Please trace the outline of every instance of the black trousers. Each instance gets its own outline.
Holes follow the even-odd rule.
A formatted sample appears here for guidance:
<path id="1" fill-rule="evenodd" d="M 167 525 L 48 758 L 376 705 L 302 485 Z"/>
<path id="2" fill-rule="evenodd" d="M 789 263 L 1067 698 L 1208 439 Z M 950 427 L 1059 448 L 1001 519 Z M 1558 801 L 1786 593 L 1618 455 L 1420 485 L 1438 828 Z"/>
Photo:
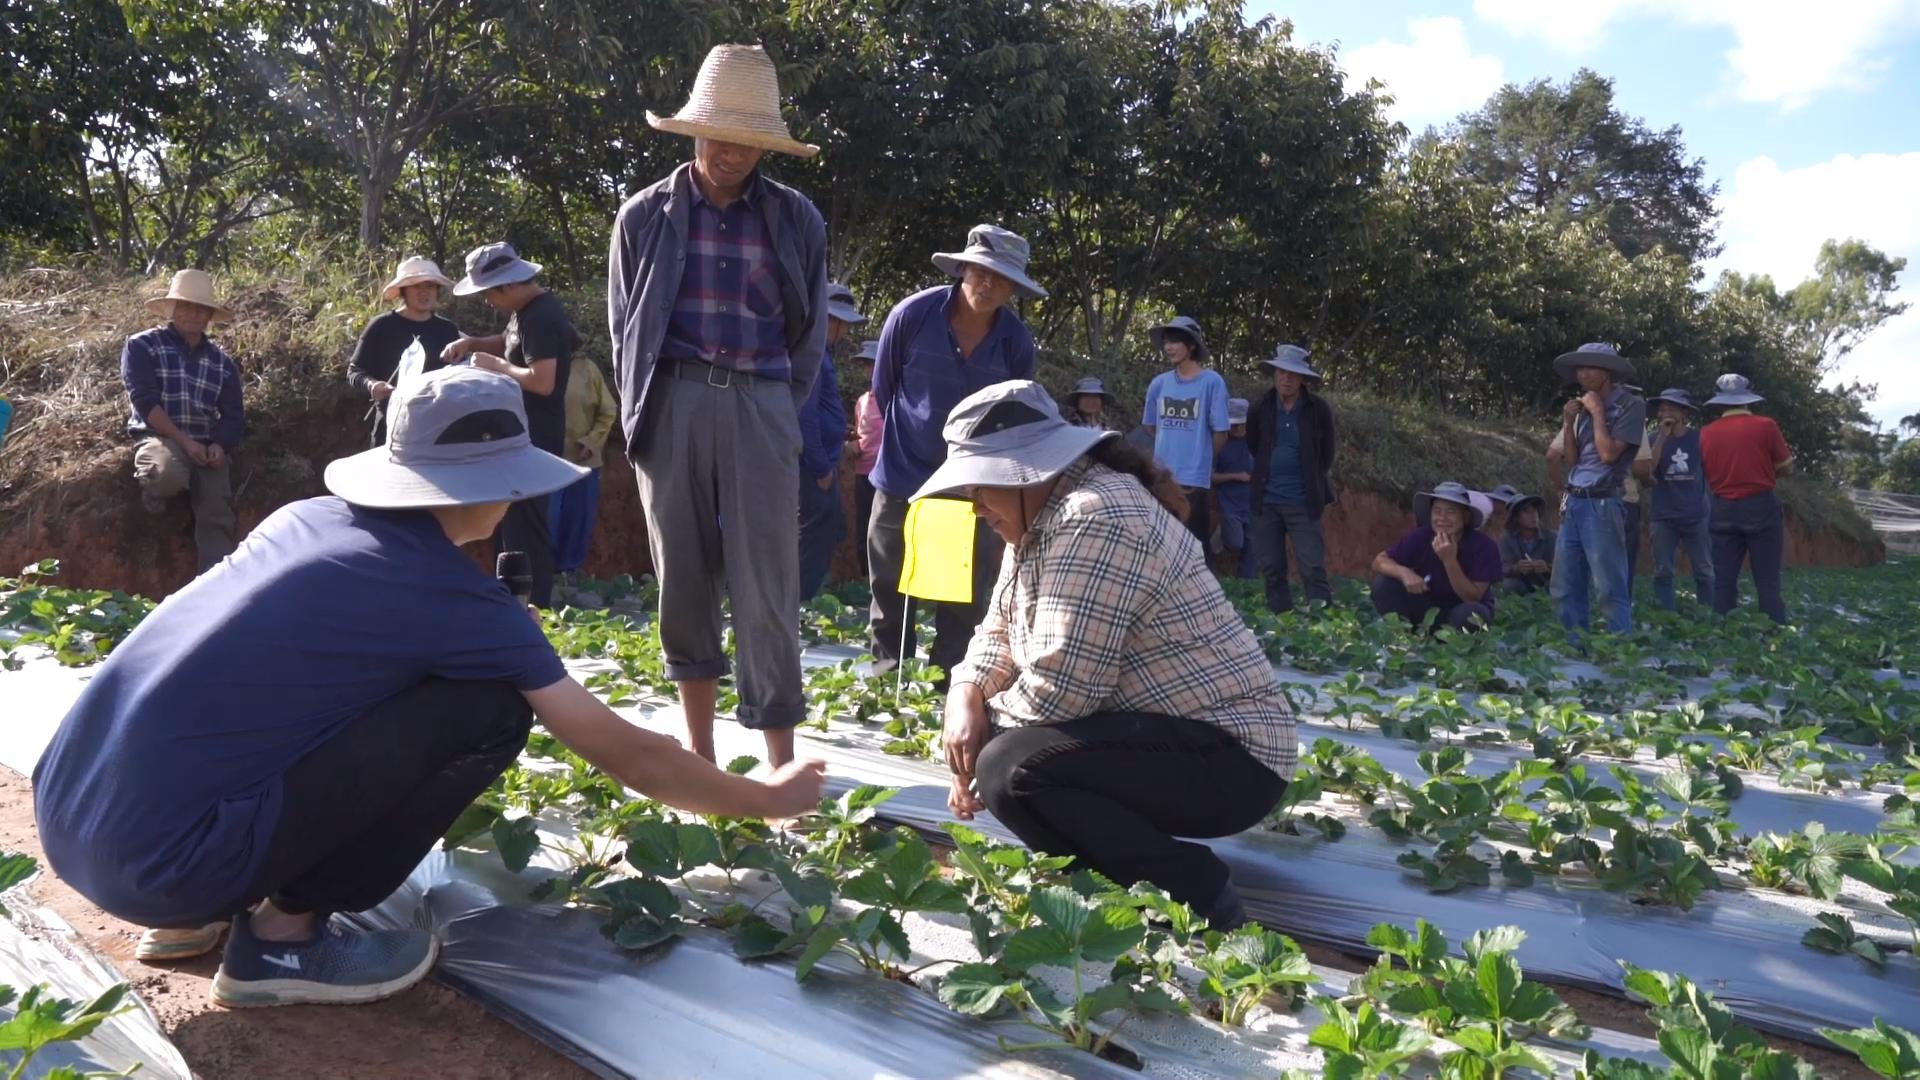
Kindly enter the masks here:
<path id="1" fill-rule="evenodd" d="M 1739 603 L 1739 583 L 1743 562 L 1750 565 L 1760 609 L 1778 625 L 1788 621 L 1782 594 L 1782 570 L 1784 558 L 1784 513 L 1776 493 L 1766 492 L 1735 500 L 1713 496 L 1709 518 L 1714 567 L 1714 612 L 1724 614 L 1731 612 Z"/>
<path id="2" fill-rule="evenodd" d="M 267 898 L 289 913 L 359 912 L 377 905 L 398 889 L 465 808 L 517 759 L 524 746 L 534 716 L 522 694 L 508 683 L 435 679 L 430 679 L 373 708 L 297 762 L 284 776 L 281 815 L 261 870 L 232 905 L 203 919 L 182 921 L 183 926 L 217 921 Z"/>
<path id="3" fill-rule="evenodd" d="M 860 559 L 861 570 L 864 574 L 870 571 L 867 534 L 866 530 L 872 519 L 872 510 L 875 499 L 876 491 L 867 475 L 856 475 L 854 527 L 859 530 L 855 543 Z"/>
<path id="4" fill-rule="evenodd" d="M 1211 505 L 1211 488 L 1182 488 L 1189 504 L 1189 512 L 1186 525 L 1200 543 L 1203 556 L 1209 556 L 1212 534 Z"/>
<path id="5" fill-rule="evenodd" d="M 1414 626 L 1419 627 L 1429 612 L 1440 608 L 1439 624 L 1463 631 L 1478 631 L 1491 622 L 1493 610 L 1483 602 L 1461 602 L 1442 609 L 1432 593 L 1412 594 L 1399 579 L 1377 574 L 1372 582 L 1371 597 L 1377 612 L 1383 615 L 1398 615 Z"/>
<path id="6" fill-rule="evenodd" d="M 1286 783 L 1223 730 L 1204 721 L 1146 713 L 1103 712 L 1063 723 L 1010 728 L 993 736 L 981 751 L 976 768 L 976 786 L 988 809 L 1034 851 L 1070 856 L 1124 886 L 1147 880 L 1209 918 L 1219 911 L 1230 882 L 1228 867 L 1208 847 L 1177 838 L 1212 838 L 1236 834 L 1261 822 L 1279 801 Z"/>
<path id="7" fill-rule="evenodd" d="M 897 591 L 905 560 L 905 519 L 910 501 L 876 490 L 867 536 L 872 596 L 870 608 L 870 651 L 878 660 L 897 660 L 915 653 L 917 633 L 913 625 L 913 601 Z M 973 602 L 966 604 L 934 602 L 935 638 L 929 654 L 930 662 L 950 672 L 965 656 L 974 631 L 984 615 L 997 577 L 1004 543 L 985 523 L 976 521 L 973 569 Z M 905 648 L 902 652 L 903 627 L 905 632 Z"/>
<path id="8" fill-rule="evenodd" d="M 495 539 L 497 551 L 524 551 L 529 556 L 532 572 L 531 602 L 538 607 L 547 608 L 551 606 L 556 560 L 548 516 L 549 496 L 544 495 L 511 503 L 497 531 Z"/>

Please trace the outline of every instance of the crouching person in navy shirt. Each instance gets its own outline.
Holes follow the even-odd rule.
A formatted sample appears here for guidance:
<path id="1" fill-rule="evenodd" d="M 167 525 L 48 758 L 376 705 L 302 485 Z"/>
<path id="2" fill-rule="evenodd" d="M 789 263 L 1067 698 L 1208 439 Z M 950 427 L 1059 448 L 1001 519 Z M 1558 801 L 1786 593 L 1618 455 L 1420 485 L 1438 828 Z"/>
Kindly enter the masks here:
<path id="1" fill-rule="evenodd" d="M 234 554 L 161 605 L 112 654 L 69 712 L 34 772 L 37 823 L 53 871 L 104 910 L 149 928 L 137 952 L 142 959 L 182 958 L 211 951 L 231 923 L 212 998 L 226 1006 L 366 1002 L 393 994 L 422 979 L 438 954 L 430 929 L 361 931 L 330 916 L 372 908 L 399 887 L 466 806 L 518 757 L 535 716 L 560 740 L 619 781 L 647 795 L 694 812 L 783 818 L 818 804 L 823 770 L 818 763 L 790 763 L 762 782 L 727 774 L 667 738 L 629 725 L 570 677 L 527 609 L 459 547 L 492 534 L 511 503 L 562 489 L 586 471 L 530 444 L 520 388 L 508 377 L 466 366 L 429 372 L 392 395 L 388 444 L 330 464 L 325 481 L 335 495 L 286 505 L 256 527 Z"/>
<path id="2" fill-rule="evenodd" d="M 1374 558 L 1372 600 L 1381 615 L 1398 615 L 1415 626 L 1421 625 L 1430 611 L 1438 611 L 1438 623 L 1460 630 L 1479 630 L 1492 620 L 1494 606 L 1494 587 L 1505 574 L 1497 543 L 1480 531 L 1485 523 L 1485 511 L 1473 504 L 1473 494 L 1458 482 L 1446 481 L 1414 497 L 1416 528 Z"/>

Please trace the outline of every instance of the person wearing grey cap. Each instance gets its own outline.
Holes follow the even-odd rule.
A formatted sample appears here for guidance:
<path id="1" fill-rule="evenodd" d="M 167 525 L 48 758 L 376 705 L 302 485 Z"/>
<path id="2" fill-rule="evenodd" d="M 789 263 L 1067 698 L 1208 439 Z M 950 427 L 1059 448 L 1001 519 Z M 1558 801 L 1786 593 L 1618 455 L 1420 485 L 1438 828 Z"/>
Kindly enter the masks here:
<path id="1" fill-rule="evenodd" d="M 1289 583 L 1288 549 L 1290 545 L 1308 600 L 1331 602 L 1331 585 L 1327 574 L 1322 515 L 1336 498 L 1330 475 L 1337 448 L 1335 418 L 1331 405 L 1308 387 L 1320 374 L 1307 364 L 1308 350 L 1284 343 L 1263 364 L 1269 370 L 1273 387 L 1254 404 L 1248 416 L 1248 441 L 1253 454 L 1252 505 L 1255 544 L 1263 567 L 1268 607 L 1277 614 L 1292 610 L 1294 602 Z"/>
<path id="2" fill-rule="evenodd" d="M 1077 426 L 1094 428 L 1100 430 L 1115 430 L 1112 420 L 1106 413 L 1106 406 L 1113 396 L 1105 390 L 1103 380 L 1096 377 L 1086 377 L 1079 380 L 1067 396 L 1069 408 L 1064 411 L 1069 422 Z"/>
<path id="3" fill-rule="evenodd" d="M 1742 374 L 1726 373 L 1716 381 L 1716 394 L 1704 404 L 1724 411 L 1700 433 L 1701 453 L 1712 498 L 1708 521 L 1713 545 L 1715 613 L 1728 614 L 1738 605 L 1740 571 L 1749 559 L 1760 609 L 1778 625 L 1788 620 L 1781 589 L 1784 554 L 1784 510 L 1775 491 L 1779 477 L 1792 473 L 1793 456 L 1775 420 L 1753 413 L 1751 406 L 1765 400 Z"/>
<path id="4" fill-rule="evenodd" d="M 531 444 L 549 453 L 566 457 L 566 405 L 574 352 L 582 341 L 559 299 L 534 280 L 542 267 L 521 259 L 510 244 L 497 241 L 472 250 L 466 258 L 467 275 L 452 288 L 456 296 L 481 295 L 489 306 L 510 316 L 503 334 L 484 337 L 461 336 L 446 346 L 441 355 L 449 364 L 470 357 L 473 367 L 509 376 L 522 390 Z M 550 606 L 556 559 L 546 493 L 515 505 L 502 522 L 497 542 L 501 549 L 527 552 L 532 568 L 534 605 L 544 608 Z"/>
<path id="5" fill-rule="evenodd" d="M 1596 593 L 1609 630 L 1627 634 L 1632 628 L 1627 521 L 1622 495 L 1645 429 L 1645 401 L 1621 383 L 1634 372 L 1633 363 L 1606 343 L 1588 343 L 1553 360 L 1554 371 L 1563 381 L 1576 383 L 1582 392 L 1566 402 L 1556 447 L 1548 448 L 1549 461 L 1567 466 L 1565 493 L 1551 584 L 1561 623 L 1570 630 L 1585 631 L 1590 623 L 1590 585 Z"/>
<path id="6" fill-rule="evenodd" d="M 847 436 L 846 419 L 831 350 L 845 339 L 850 328 L 867 322 L 850 287 L 830 282 L 827 291 L 828 319 L 826 347 L 812 394 L 800 410 L 799 420 L 802 437 L 799 492 L 799 564 L 800 598 L 803 604 L 819 592 L 828 574 L 835 550 L 847 531 L 838 480 L 841 455 Z"/>
<path id="7" fill-rule="evenodd" d="M 1250 490 L 1255 462 L 1246 440 L 1249 403 L 1245 399 L 1233 398 L 1229 400 L 1229 437 L 1216 456 L 1212 477 L 1214 494 L 1219 506 L 1221 550 L 1231 559 L 1232 572 L 1235 577 L 1248 580 L 1255 576 L 1257 565 L 1257 546 L 1253 539 Z"/>
<path id="8" fill-rule="evenodd" d="M 1210 495 L 1214 456 L 1227 440 L 1229 389 L 1220 373 L 1203 366 L 1210 356 L 1200 324 L 1190 316 L 1179 316 L 1148 330 L 1153 347 L 1174 365 L 1150 382 L 1141 423 L 1153 440 L 1155 458 L 1164 464 L 1186 490 L 1190 510 L 1186 524 L 1205 548 L 1212 540 Z"/>
<path id="9" fill-rule="evenodd" d="M 492 534 L 511 504 L 565 487 L 587 471 L 532 445 L 520 387 L 498 374 L 458 365 L 405 380 L 389 399 L 390 437 L 385 445 L 328 464 L 324 480 L 334 495 L 297 501 L 275 511 L 222 563 L 160 606 L 113 651 L 78 697 L 34 771 L 35 806 L 41 842 L 54 872 L 100 908 L 148 928 L 137 953 L 147 959 L 181 959 L 210 952 L 231 932 L 210 991 L 215 1002 L 235 1007 L 372 1001 L 402 991 L 426 975 L 438 952 L 430 928 L 370 930 L 331 916 L 374 908 L 399 887 L 465 810 L 520 754 L 535 716 L 559 740 L 627 787 L 690 812 L 779 818 L 817 806 L 824 776 L 817 761 L 776 769 L 765 783 L 728 773 L 622 718 L 571 678 L 527 607 L 461 549 Z"/>
<path id="10" fill-rule="evenodd" d="M 923 290 L 899 302 L 884 321 L 872 389 L 884 419 L 881 450 L 870 480 L 877 490 L 868 532 L 871 589 L 869 648 L 883 672 L 916 650 L 912 601 L 897 591 L 905 559 L 905 523 L 909 500 L 948 455 L 940 433 L 954 407 L 972 392 L 1008 379 L 1031 378 L 1036 357 L 1032 335 L 1011 304 L 1016 296 L 1037 300 L 1048 295 L 1027 273 L 1031 250 L 1025 238 L 998 226 L 982 224 L 970 229 L 964 251 L 934 254 L 933 264 L 955 282 Z M 1001 547 L 982 523 L 975 529 L 972 602 L 934 604 L 935 635 L 930 661 L 947 673 L 964 655 L 999 564 Z"/>
<path id="11" fill-rule="evenodd" d="M 1657 404 L 1658 422 L 1648 448 L 1635 461 L 1635 472 L 1650 490 L 1652 543 L 1654 562 L 1653 586 L 1657 602 L 1667 611 L 1676 610 L 1675 577 L 1676 555 L 1684 545 L 1695 580 L 1697 602 L 1711 604 L 1714 583 L 1711 544 L 1707 521 L 1708 499 L 1700 431 L 1691 424 L 1699 409 L 1685 389 L 1669 388 L 1651 400 Z"/>
<path id="12" fill-rule="evenodd" d="M 809 158 L 819 147 L 793 140 L 782 117 L 776 67 L 760 46 L 722 44 L 708 52 L 684 108 L 670 118 L 647 113 L 650 127 L 692 138 L 692 160 L 625 201 L 613 227 L 608 260 L 608 314 L 625 449 L 636 474 L 659 591 L 659 621 L 668 677 L 676 683 L 691 747 L 712 760 L 719 681 L 730 670 L 720 600 L 729 602 L 736 648 L 737 721 L 763 733 L 770 761 L 783 763 L 793 754 L 793 729 L 806 715 L 795 615 L 800 605 L 799 534 L 800 413 L 813 393 L 825 355 L 828 316 L 826 233 L 820 212 L 804 194 L 763 174 L 758 165 L 768 151 Z"/>
<path id="13" fill-rule="evenodd" d="M 949 454 L 915 497 L 965 494 L 1008 550 L 988 611 L 953 677 L 945 713 L 944 752 L 952 777 L 948 805 L 962 820 L 988 809 L 1032 850 L 1065 856 L 1124 885 L 1150 880 L 1224 931 L 1245 920 L 1226 865 L 1205 846 L 1181 838 L 1227 837 L 1261 822 L 1278 801 L 1297 763 L 1296 726 L 1268 659 L 1207 568 L 1203 548 L 1180 523 L 1184 493 L 1166 470 L 1110 432 L 1069 425 L 1043 386 L 1018 379 L 983 389 L 958 404 L 944 428 Z"/>
<path id="14" fill-rule="evenodd" d="M 1512 494 L 1506 497 L 1506 525 L 1498 544 L 1505 575 L 1501 588 L 1515 595 L 1524 595 L 1548 589 L 1551 583 L 1552 562 L 1558 535 L 1541 520 L 1545 502 L 1540 496 L 1523 494 L 1507 485 L 1501 487 Z M 1502 496 L 1497 489 L 1493 494 L 1497 498 Z"/>

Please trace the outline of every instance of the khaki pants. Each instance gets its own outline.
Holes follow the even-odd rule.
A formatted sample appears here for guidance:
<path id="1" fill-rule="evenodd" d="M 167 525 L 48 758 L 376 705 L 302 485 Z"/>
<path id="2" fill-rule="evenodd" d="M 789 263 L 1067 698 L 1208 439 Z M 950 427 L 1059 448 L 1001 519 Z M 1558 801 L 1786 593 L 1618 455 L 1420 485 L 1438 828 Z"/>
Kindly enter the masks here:
<path id="1" fill-rule="evenodd" d="M 236 519 L 231 492 L 228 462 L 225 458 L 217 467 L 196 467 L 183 451 L 169 440 L 156 437 L 144 440 L 136 448 L 134 456 L 134 474 L 144 496 L 160 501 L 171 499 L 183 493 L 189 494 L 198 559 L 198 572 L 203 572 L 219 562 L 235 548 L 234 533 Z"/>

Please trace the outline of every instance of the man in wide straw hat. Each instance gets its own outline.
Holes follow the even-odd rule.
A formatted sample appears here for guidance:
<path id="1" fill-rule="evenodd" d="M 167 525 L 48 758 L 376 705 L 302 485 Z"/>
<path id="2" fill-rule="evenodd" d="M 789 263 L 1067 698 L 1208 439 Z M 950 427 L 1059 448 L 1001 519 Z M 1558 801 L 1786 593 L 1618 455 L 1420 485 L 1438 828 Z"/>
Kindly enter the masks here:
<path id="1" fill-rule="evenodd" d="M 246 427 L 242 391 L 237 364 L 205 333 L 211 323 L 230 321 L 233 314 L 216 298 L 212 278 L 203 270 L 187 269 L 175 273 L 166 294 L 146 301 L 147 310 L 166 319 L 166 324 L 129 337 L 123 349 L 120 372 L 131 404 L 127 431 L 140 441 L 134 453 L 135 475 L 146 510 L 162 514 L 170 500 L 185 492 L 190 497 L 199 572 L 204 572 L 234 550 L 235 517 L 229 474 L 229 453 L 238 446 Z"/>
<path id="2" fill-rule="evenodd" d="M 884 417 L 881 453 L 870 479 L 877 491 L 868 529 L 871 599 L 869 647 L 884 670 L 916 650 L 912 602 L 897 591 L 906 556 L 905 525 L 910 498 L 948 456 L 942 430 L 954 408 L 971 393 L 1009 379 L 1031 379 L 1035 360 L 1033 336 L 1011 305 L 1014 297 L 1041 298 L 1047 294 L 1027 273 L 1031 250 L 1024 237 L 998 226 L 983 223 L 970 230 L 963 251 L 933 254 L 933 265 L 955 281 L 920 291 L 897 304 L 884 322 L 873 382 L 875 397 Z M 929 656 L 933 664 L 948 672 L 963 658 L 996 576 L 1002 548 L 984 523 L 975 523 L 972 602 L 935 604 L 935 637 Z"/>
<path id="3" fill-rule="evenodd" d="M 1549 448 L 1548 459 L 1568 464 L 1565 493 L 1551 586 L 1563 626 L 1584 631 L 1590 623 L 1589 585 L 1596 589 L 1608 628 L 1614 633 L 1630 633 L 1632 623 L 1627 524 L 1623 495 L 1645 428 L 1645 401 L 1621 383 L 1634 372 L 1633 363 L 1606 343 L 1589 343 L 1554 359 L 1554 371 L 1563 381 L 1576 383 L 1582 392 L 1565 403 L 1558 451 Z"/>
<path id="4" fill-rule="evenodd" d="M 616 217 L 609 258 L 609 321 L 626 454 L 635 466 L 660 593 L 660 622 L 668 675 L 678 683 L 692 748 L 711 759 L 718 679 L 728 671 L 720 609 L 722 587 L 730 601 L 738 657 L 739 721 L 765 732 L 769 756 L 776 764 L 792 757 L 793 729 L 806 715 L 794 616 L 800 601 L 798 556 L 799 414 L 822 367 L 828 320 L 825 229 L 820 213 L 805 196 L 758 171 L 767 150 L 810 157 L 818 148 L 792 139 L 782 119 L 774 63 L 758 46 L 721 45 L 707 55 L 686 105 L 672 117 L 647 116 L 653 128 L 694 138 L 693 160 L 628 200 Z"/>
<path id="5" fill-rule="evenodd" d="M 230 920 L 231 935 L 210 992 L 226 1006 L 367 1002 L 399 992 L 425 976 L 438 951 L 431 929 L 366 930 L 330 916 L 374 907 L 400 886 L 463 811 L 520 753 L 535 715 L 548 731 L 620 783 L 693 813 L 784 818 L 818 804 L 822 775 L 818 763 L 793 763 L 760 782 L 727 773 L 620 717 L 569 676 L 535 618 L 460 548 L 493 532 L 511 504 L 565 487 L 587 471 L 532 445 L 521 390 L 507 376 L 457 365 L 405 382 L 391 399 L 388 443 L 328 465 L 324 480 L 334 496 L 295 501 L 266 518 L 232 557 L 160 606 L 113 653 L 79 696 L 34 771 L 35 809 L 47 860 L 63 880 L 107 911 L 149 928 L 140 956 L 177 959 L 212 951 Z"/>

